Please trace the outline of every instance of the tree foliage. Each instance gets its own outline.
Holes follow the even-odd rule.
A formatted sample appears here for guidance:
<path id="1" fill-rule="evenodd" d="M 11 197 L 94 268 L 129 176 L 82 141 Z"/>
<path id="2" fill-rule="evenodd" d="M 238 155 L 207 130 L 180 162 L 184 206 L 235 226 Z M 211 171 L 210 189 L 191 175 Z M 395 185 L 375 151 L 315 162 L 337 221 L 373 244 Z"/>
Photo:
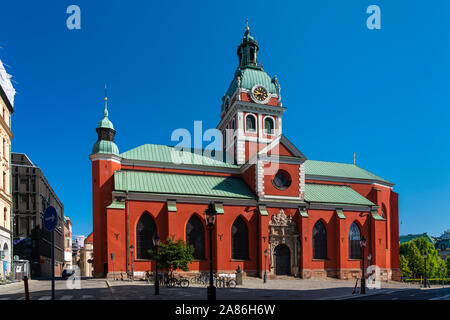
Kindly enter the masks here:
<path id="1" fill-rule="evenodd" d="M 425 269 L 428 278 L 438 278 L 446 274 L 448 268 L 443 260 L 438 256 L 437 251 L 432 243 L 431 243 L 424 237 L 420 237 L 400 245 L 400 268 L 403 276 L 417 278 L 425 276 Z M 425 252 L 428 256 L 426 263 L 426 269 L 425 266 L 425 261 L 424 256 Z"/>
<path id="2" fill-rule="evenodd" d="M 409 269 L 408 261 L 404 255 L 400 255 L 400 268 L 402 276 L 403 277 L 409 278 L 412 276 L 412 272 L 410 268 Z"/>
<path id="3" fill-rule="evenodd" d="M 161 242 L 158 252 L 157 261 L 158 259 L 158 265 L 161 269 L 166 270 L 172 275 L 175 270 L 180 269 L 184 271 L 189 271 L 188 263 L 192 263 L 193 259 L 194 247 L 192 246 L 187 246 L 183 240 L 178 240 L 175 242 L 168 237 L 165 242 Z M 156 257 L 156 253 L 155 250 L 151 250 L 152 257 Z"/>
<path id="4" fill-rule="evenodd" d="M 447 260 L 447 276 L 450 277 L 450 257 L 448 257 Z"/>

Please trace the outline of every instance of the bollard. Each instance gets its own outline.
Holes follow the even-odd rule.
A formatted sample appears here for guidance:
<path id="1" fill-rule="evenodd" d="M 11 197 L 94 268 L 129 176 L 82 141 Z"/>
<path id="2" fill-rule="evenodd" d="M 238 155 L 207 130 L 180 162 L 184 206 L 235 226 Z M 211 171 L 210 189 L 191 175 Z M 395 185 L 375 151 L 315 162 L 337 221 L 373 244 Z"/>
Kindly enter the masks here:
<path id="1" fill-rule="evenodd" d="M 24 283 L 25 295 L 25 300 L 30 300 L 29 297 L 29 291 L 28 282 L 28 278 L 29 277 L 25 276 L 23 278 Z"/>
<path id="2" fill-rule="evenodd" d="M 238 267 L 236 271 L 236 284 L 238 285 L 242 285 L 243 283 L 243 281 L 242 276 L 243 278 L 242 272 L 239 264 Z"/>

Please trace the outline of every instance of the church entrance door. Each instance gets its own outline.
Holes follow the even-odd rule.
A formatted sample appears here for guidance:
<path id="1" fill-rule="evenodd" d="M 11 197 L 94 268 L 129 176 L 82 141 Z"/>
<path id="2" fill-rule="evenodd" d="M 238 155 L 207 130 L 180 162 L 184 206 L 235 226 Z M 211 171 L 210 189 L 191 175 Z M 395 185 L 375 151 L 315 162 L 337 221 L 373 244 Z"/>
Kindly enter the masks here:
<path id="1" fill-rule="evenodd" d="M 276 275 L 290 275 L 291 273 L 290 250 L 286 245 L 282 244 L 281 244 L 276 247 L 274 252 L 275 258 L 275 271 Z"/>

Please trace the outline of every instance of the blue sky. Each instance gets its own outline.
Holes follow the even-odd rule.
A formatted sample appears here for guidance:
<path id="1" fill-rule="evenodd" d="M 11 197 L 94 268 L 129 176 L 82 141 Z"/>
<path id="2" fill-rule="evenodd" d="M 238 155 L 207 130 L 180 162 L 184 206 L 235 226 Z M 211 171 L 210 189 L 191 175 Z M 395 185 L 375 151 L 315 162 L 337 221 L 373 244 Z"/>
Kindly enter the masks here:
<path id="1" fill-rule="evenodd" d="M 203 120 L 203 128 L 214 128 L 219 121 L 220 103 L 237 67 L 236 50 L 244 31 L 246 17 L 260 45 L 259 59 L 270 76 L 277 75 L 282 89 L 283 105 L 287 108 L 283 121 L 284 134 L 310 159 L 351 163 L 355 151 L 358 165 L 396 184 L 400 205 L 400 234 L 428 232 L 437 236 L 450 227 L 450 165 L 449 133 L 450 81 L 449 1 L 435 0 L 432 5 L 424 1 L 363 1 L 206 1 L 44 1 L 34 2 L 18 0 L 2 3 L 0 26 L 0 57 L 8 66 L 7 71 L 14 76 L 17 93 L 12 125 L 14 134 L 12 151 L 26 153 L 34 163 L 40 166 L 65 206 L 65 213 L 73 219 L 75 234 L 89 234 L 92 229 L 91 164 L 88 157 L 96 140 L 95 128 L 103 113 L 104 83 L 108 85 L 110 117 L 117 131 L 116 140 L 121 152 L 146 143 L 169 144 L 172 131 L 177 128 L 193 129 L 194 120 Z M 81 30 L 68 30 L 66 9 L 71 3 L 81 7 Z M 373 3 L 381 8 L 381 30 L 368 30 L 366 8 Z"/>

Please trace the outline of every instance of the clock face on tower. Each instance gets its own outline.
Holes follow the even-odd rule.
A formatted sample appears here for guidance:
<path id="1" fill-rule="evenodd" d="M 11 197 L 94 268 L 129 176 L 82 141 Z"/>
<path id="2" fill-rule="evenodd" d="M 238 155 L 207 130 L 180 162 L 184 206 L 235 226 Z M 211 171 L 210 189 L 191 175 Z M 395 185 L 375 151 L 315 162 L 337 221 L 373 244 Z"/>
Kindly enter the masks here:
<path id="1" fill-rule="evenodd" d="M 255 102 L 260 103 L 264 103 L 268 101 L 268 93 L 266 89 L 262 86 L 255 86 L 252 90 L 252 97 Z"/>

